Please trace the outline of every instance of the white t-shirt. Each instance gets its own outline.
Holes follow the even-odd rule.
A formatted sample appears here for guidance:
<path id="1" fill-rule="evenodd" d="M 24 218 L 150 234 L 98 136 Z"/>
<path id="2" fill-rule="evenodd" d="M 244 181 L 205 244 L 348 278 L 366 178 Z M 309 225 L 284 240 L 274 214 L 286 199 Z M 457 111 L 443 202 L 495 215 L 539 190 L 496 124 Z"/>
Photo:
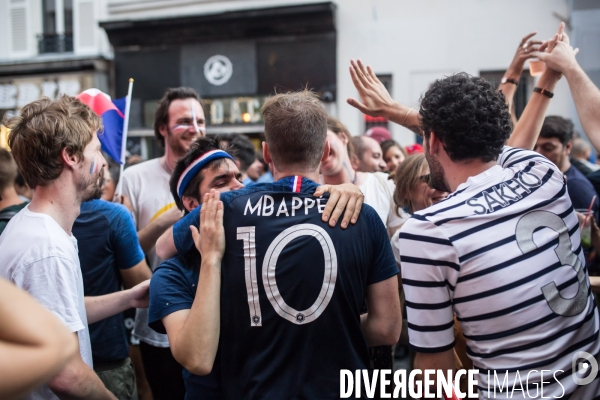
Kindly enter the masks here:
<path id="1" fill-rule="evenodd" d="M 374 208 L 388 230 L 388 236 L 395 232 L 404 221 L 402 211 L 397 213 L 395 204 L 393 199 L 393 195 L 395 188 L 393 181 L 389 179 L 387 174 L 379 172 L 373 173 L 366 173 L 366 177 L 360 188 L 365 197 L 363 202 Z"/>
<path id="2" fill-rule="evenodd" d="M 130 199 L 133 209 L 133 215 L 138 232 L 171 208 L 176 206 L 169 187 L 170 174 L 162 167 L 158 158 L 132 166 L 126 169 L 123 174 L 123 193 Z M 148 309 L 137 309 L 133 336 L 140 340 L 157 347 L 169 347 L 168 336 L 153 331 L 148 325 Z M 146 255 L 150 267 L 154 271 L 162 261 L 157 255 L 153 246 Z"/>
<path id="3" fill-rule="evenodd" d="M 83 283 L 76 238 L 67 234 L 52 217 L 45 214 L 31 212 L 28 205 L 10 220 L 0 238 L 0 252 L 2 259 L 0 266 L 0 276 L 12 282 L 18 287 L 26 291 L 61 320 L 69 330 L 78 334 L 80 353 L 83 361 L 92 368 L 92 357 L 85 305 Z M 26 399 L 58 399 L 46 384 L 29 394 Z"/>
<path id="4" fill-rule="evenodd" d="M 547 159 L 531 151 L 505 147 L 495 166 L 476 176 L 471 177 L 444 200 L 424 210 L 416 212 L 402 227 L 399 238 L 403 285 L 406 298 L 410 343 L 413 350 L 426 353 L 441 352 L 452 348 L 455 342 L 453 316 L 455 312 L 466 338 L 468 355 L 479 372 L 479 399 L 506 398 L 507 384 L 513 398 L 525 398 L 522 389 L 529 383 L 530 394 L 536 393 L 535 386 L 544 380 L 543 398 L 569 396 L 573 399 L 593 399 L 600 391 L 600 378 L 585 386 L 576 385 L 572 376 L 572 362 L 576 352 L 583 351 L 595 356 L 600 352 L 599 319 L 591 290 L 580 240 L 579 224 L 567 192 L 563 174 Z M 497 385 L 504 386 L 504 394 L 492 392 Z"/>

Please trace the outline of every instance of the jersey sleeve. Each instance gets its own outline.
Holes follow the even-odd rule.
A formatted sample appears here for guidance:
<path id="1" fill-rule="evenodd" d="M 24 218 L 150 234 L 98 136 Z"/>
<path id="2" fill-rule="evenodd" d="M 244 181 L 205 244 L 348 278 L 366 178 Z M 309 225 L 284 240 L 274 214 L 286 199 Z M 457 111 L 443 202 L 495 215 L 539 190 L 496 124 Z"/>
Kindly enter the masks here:
<path id="1" fill-rule="evenodd" d="M 191 232 L 189 227 L 192 226 L 199 228 L 200 215 L 201 205 L 200 205 L 174 224 L 173 229 L 173 237 L 175 246 L 179 254 L 184 255 L 191 251 L 195 246 Z"/>
<path id="2" fill-rule="evenodd" d="M 373 209 L 372 215 L 368 217 L 372 220 L 369 225 L 371 232 L 371 244 L 373 251 L 373 259 L 367 279 L 367 285 L 369 285 L 383 281 L 398 274 L 399 270 L 396 263 L 387 232 L 379 217 Z"/>
<path id="3" fill-rule="evenodd" d="M 117 204 L 111 222 L 112 229 L 113 234 L 112 238 L 115 251 L 115 258 L 118 269 L 128 269 L 140 263 L 144 258 L 144 254 L 140 245 L 133 217 L 126 207 Z"/>
<path id="4" fill-rule="evenodd" d="M 531 150 L 510 147 L 505 145 L 502 151 L 498 158 L 498 164 L 504 168 L 509 168 L 523 164 L 523 166 L 530 162 L 540 163 L 548 166 L 560 173 L 560 171 L 556 165 L 540 154 Z"/>
<path id="5" fill-rule="evenodd" d="M 148 325 L 158 333 L 165 334 L 166 330 L 161 320 L 168 315 L 181 310 L 187 309 L 191 309 L 194 299 L 194 295 L 190 289 L 190 284 L 185 277 L 179 267 L 171 266 L 168 261 L 162 263 L 155 271 L 151 279 L 150 288 Z M 197 282 L 192 283 L 197 285 Z"/>
<path id="6" fill-rule="evenodd" d="M 81 301 L 78 291 L 79 276 L 75 268 L 80 268 L 64 257 L 52 256 L 34 262 L 17 271 L 13 277 L 13 282 L 20 288 L 26 291 L 47 309 L 59 318 L 71 332 L 76 332 L 86 328 L 86 321 L 82 321 L 79 312 Z"/>
<path id="7" fill-rule="evenodd" d="M 457 254 L 452 244 L 443 234 L 439 228 L 422 217 L 414 216 L 402 226 L 399 237 L 399 245 L 402 280 L 406 301 L 410 346 L 414 351 L 424 353 L 435 353 L 445 351 L 452 348 L 455 342 L 454 333 L 454 324 L 452 303 L 453 293 L 459 274 L 460 266 Z"/>

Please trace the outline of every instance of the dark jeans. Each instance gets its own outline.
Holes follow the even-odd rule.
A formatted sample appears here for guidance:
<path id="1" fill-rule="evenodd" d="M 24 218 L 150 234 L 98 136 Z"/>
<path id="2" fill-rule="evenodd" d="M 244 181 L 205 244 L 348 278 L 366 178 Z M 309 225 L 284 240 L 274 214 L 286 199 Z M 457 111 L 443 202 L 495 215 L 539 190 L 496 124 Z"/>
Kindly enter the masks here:
<path id="1" fill-rule="evenodd" d="M 146 376 L 152 392 L 154 400 L 183 400 L 185 397 L 185 388 L 182 373 L 183 367 L 173 358 L 170 348 L 164 348 L 156 347 L 140 341 L 140 350 Z"/>
<path id="2" fill-rule="evenodd" d="M 128 357 L 127 359 L 115 362 L 107 363 L 96 363 L 93 368 L 108 390 L 114 394 L 119 400 L 138 400 L 138 396 L 134 369 L 131 361 Z"/>

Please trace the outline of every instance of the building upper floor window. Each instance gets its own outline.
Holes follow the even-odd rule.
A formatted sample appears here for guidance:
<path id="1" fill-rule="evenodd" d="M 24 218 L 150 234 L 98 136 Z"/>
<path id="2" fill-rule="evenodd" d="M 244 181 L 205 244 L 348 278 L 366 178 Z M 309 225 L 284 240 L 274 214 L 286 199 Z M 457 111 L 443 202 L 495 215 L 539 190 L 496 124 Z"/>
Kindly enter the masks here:
<path id="1" fill-rule="evenodd" d="M 38 50 L 40 54 L 49 53 L 73 52 L 73 0 L 42 0 L 43 28 L 43 33 L 38 36 Z"/>

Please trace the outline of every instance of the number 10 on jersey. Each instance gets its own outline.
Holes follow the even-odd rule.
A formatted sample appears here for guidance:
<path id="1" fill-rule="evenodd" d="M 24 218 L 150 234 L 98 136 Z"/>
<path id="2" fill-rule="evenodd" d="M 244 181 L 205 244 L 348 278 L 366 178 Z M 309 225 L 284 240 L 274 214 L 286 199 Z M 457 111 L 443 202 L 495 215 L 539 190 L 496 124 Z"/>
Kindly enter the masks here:
<path id="1" fill-rule="evenodd" d="M 314 224 L 298 224 L 286 229 L 277 236 L 269 245 L 262 264 L 262 282 L 269 301 L 279 316 L 295 324 L 300 325 L 312 322 L 318 318 L 327 307 L 333 295 L 337 278 L 338 269 L 336 252 L 330 237 L 325 230 Z M 276 275 L 277 261 L 285 246 L 293 240 L 303 236 L 313 236 L 319 243 L 323 251 L 324 259 L 324 274 L 321 289 L 317 298 L 308 309 L 299 311 L 288 305 L 283 299 L 277 286 Z M 262 314 L 259 300 L 258 281 L 256 265 L 256 238 L 254 226 L 237 228 L 237 239 L 243 241 L 245 272 L 245 279 L 249 309 L 251 327 L 257 327 L 262 326 Z"/>

